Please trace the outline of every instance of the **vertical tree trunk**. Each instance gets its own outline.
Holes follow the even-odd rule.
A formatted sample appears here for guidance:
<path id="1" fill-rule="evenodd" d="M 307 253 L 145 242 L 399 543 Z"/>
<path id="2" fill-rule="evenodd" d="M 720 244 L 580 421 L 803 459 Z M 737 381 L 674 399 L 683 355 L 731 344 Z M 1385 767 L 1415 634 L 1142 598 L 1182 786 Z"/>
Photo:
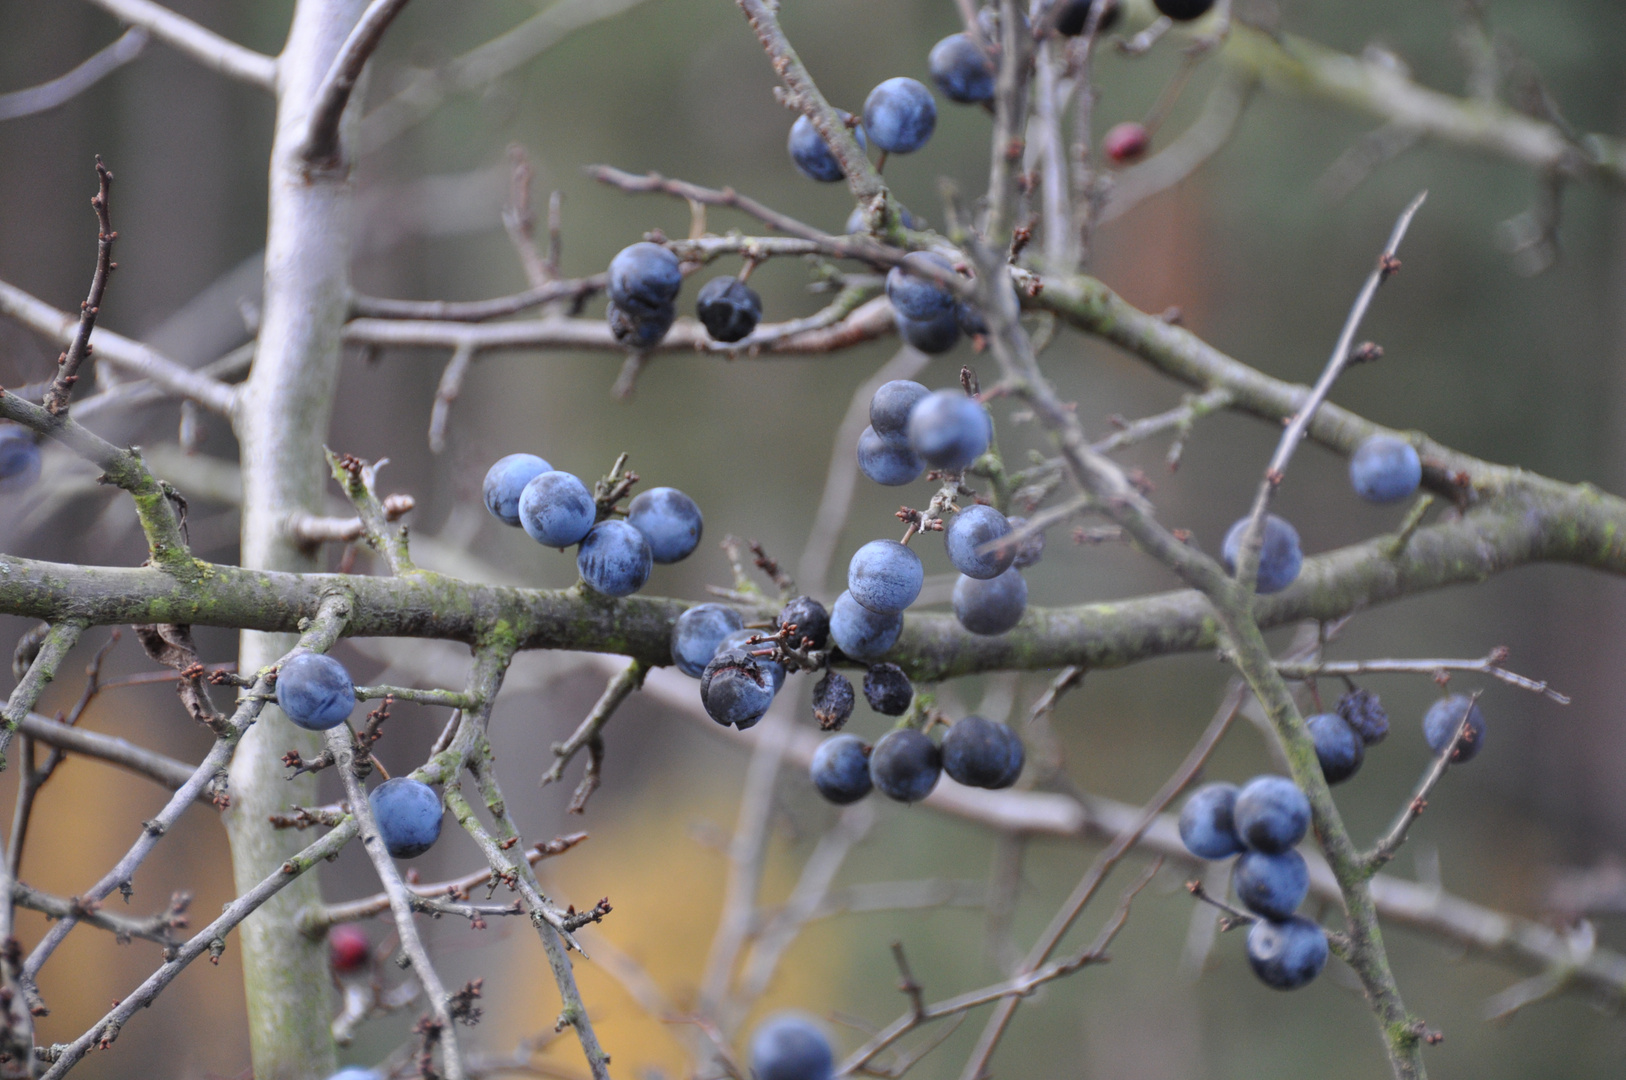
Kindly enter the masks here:
<path id="1" fill-rule="evenodd" d="M 340 357 L 340 336 L 347 294 L 352 195 L 348 171 L 311 175 L 300 160 L 310 102 L 362 7 L 361 0 L 299 0 L 279 67 L 278 114 L 270 168 L 270 198 L 263 312 L 256 359 L 236 419 L 243 478 L 241 561 L 246 568 L 309 572 L 318 567 L 284 537 L 280 523 L 296 510 L 320 514 L 326 470 L 320 450 L 327 434 Z M 307 875 L 284 890 L 243 925 L 241 936 L 254 1075 L 259 1080 L 319 1080 L 334 1069 L 330 984 L 324 946 L 299 932 L 299 915 L 321 899 L 315 875 Z M 231 771 L 229 831 L 237 890 L 242 893 L 274 870 L 305 841 L 297 832 L 271 830 L 266 817 L 289 804 L 316 802 L 314 777 L 288 782 L 280 758 L 290 748 L 312 757 L 320 751 L 316 735 L 295 729 L 275 707 L 268 708 L 240 745 Z M 239 670 L 250 673 L 276 660 L 294 641 L 289 635 L 242 634 Z"/>

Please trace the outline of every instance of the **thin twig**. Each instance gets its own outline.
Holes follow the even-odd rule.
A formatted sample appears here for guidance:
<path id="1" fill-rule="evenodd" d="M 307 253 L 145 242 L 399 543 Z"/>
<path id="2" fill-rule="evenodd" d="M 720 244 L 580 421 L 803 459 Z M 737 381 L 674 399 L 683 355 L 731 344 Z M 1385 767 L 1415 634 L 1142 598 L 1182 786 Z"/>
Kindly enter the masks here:
<path id="1" fill-rule="evenodd" d="M 351 310 L 354 317 L 457 322 L 480 322 L 518 313 L 560 300 L 583 300 L 606 289 L 607 274 L 596 274 L 588 277 L 563 281 L 548 281 L 511 295 L 476 301 L 405 300 L 358 295 L 352 297 Z"/>
<path id="2" fill-rule="evenodd" d="M 0 122 L 40 113 L 56 108 L 85 92 L 109 74 L 138 57 L 150 39 L 151 34 L 147 29 L 137 26 L 126 30 L 119 38 L 64 74 L 47 82 L 23 89 L 0 94 Z"/>
<path id="3" fill-rule="evenodd" d="M 381 42 L 385 32 L 393 20 L 406 5 L 407 0 L 372 0 L 340 48 L 313 99 L 308 132 L 301 153 L 306 164 L 317 167 L 330 167 L 338 163 L 340 122 L 364 67 Z"/>
<path id="4" fill-rule="evenodd" d="M 648 667 L 637 660 L 630 660 L 625 668 L 610 680 L 600 697 L 578 728 L 564 742 L 553 744 L 554 764 L 541 778 L 540 787 L 562 779 L 563 770 L 583 747 L 600 740 L 603 728 L 622 703 L 641 686 Z M 591 793 L 590 789 L 584 794 L 578 793 L 579 799 L 572 799 L 572 808 L 575 812 L 578 801 L 585 808 L 586 799 Z M 597 786 L 597 770 L 595 771 L 593 788 Z"/>
<path id="5" fill-rule="evenodd" d="M 1427 807 L 1429 794 L 1442 779 L 1457 755 L 1460 745 L 1470 731 L 1470 720 L 1481 692 L 1476 690 L 1467 697 L 1467 703 L 1445 749 L 1438 754 L 1422 778 L 1414 793 L 1388 831 L 1377 841 L 1372 850 L 1360 858 L 1360 864 L 1369 876 L 1392 860 L 1401 845 L 1405 842 L 1410 828 Z"/>
<path id="6" fill-rule="evenodd" d="M 55 417 L 65 413 L 81 366 L 91 353 L 90 339 L 111 272 L 117 267 L 112 260 L 112 248 L 117 236 L 111 225 L 109 199 L 113 176 L 97 155 L 94 167 L 98 178 L 98 193 L 90 200 L 98 221 L 98 245 L 96 265 L 87 299 L 82 305 L 77 329 L 69 346 L 58 360 L 58 371 L 44 399 L 45 409 Z"/>
<path id="7" fill-rule="evenodd" d="M 277 60 L 237 44 L 150 0 L 91 0 L 126 24 L 147 29 L 155 37 L 207 67 L 229 77 L 271 91 L 276 87 Z"/>
<path id="8" fill-rule="evenodd" d="M 1333 677 L 1366 674 L 1388 674 L 1411 673 L 1431 675 L 1446 671 L 1458 671 L 1484 674 L 1527 691 L 1540 694 L 1561 705 L 1571 704 L 1571 697 L 1551 688 L 1546 681 L 1537 681 L 1510 671 L 1501 666 L 1508 657 L 1506 648 L 1498 648 L 1483 658 L 1476 660 L 1442 659 L 1386 659 L 1351 661 L 1329 661 L 1310 665 L 1285 662 L 1276 666 L 1284 678 L 1296 680 L 1326 676 Z"/>

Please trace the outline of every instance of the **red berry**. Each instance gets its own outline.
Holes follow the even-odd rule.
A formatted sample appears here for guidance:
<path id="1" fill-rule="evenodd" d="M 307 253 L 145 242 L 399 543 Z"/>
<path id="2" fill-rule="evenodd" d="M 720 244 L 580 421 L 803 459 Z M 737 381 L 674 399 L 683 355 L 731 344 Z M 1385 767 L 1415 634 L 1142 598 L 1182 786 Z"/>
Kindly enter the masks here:
<path id="1" fill-rule="evenodd" d="M 330 930 L 328 936 L 331 967 L 340 973 L 354 971 L 368 964 L 371 953 L 371 944 L 366 932 L 353 924 L 340 924 Z"/>
<path id="2" fill-rule="evenodd" d="M 1109 130 L 1104 137 L 1103 144 L 1104 151 L 1113 162 L 1121 164 L 1133 162 L 1144 155 L 1149 145 L 1149 137 L 1144 125 L 1131 121 L 1118 124 Z"/>

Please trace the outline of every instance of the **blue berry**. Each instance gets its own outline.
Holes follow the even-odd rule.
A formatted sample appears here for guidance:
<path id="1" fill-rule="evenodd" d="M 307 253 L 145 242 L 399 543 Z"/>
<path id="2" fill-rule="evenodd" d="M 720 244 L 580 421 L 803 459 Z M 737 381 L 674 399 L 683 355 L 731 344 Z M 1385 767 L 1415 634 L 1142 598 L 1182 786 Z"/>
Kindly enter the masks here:
<path id="1" fill-rule="evenodd" d="M 939 355 L 952 349 L 958 342 L 961 335 L 960 326 L 952 311 L 935 316 L 927 320 L 918 320 L 909 318 L 894 310 L 894 323 L 899 335 L 906 344 L 928 355 Z"/>
<path id="2" fill-rule="evenodd" d="M 1366 745 L 1374 745 L 1381 742 L 1388 732 L 1389 726 L 1388 716 L 1378 696 L 1363 689 L 1354 689 L 1344 695 L 1337 704 L 1337 711 L 1360 737 Z"/>
<path id="3" fill-rule="evenodd" d="M 315 731 L 328 730 L 344 722 L 352 712 L 356 701 L 353 682 L 346 669 L 340 662 L 324 654 L 302 651 L 284 662 L 279 669 L 275 688 L 278 705 L 291 722 L 302 728 Z"/>
<path id="4" fill-rule="evenodd" d="M 845 590 L 838 598 L 831 610 L 831 637 L 841 652 L 851 659 L 862 661 L 878 659 L 886 654 L 896 642 L 902 628 L 903 620 L 901 614 L 877 614 L 859 603 Z"/>
<path id="5" fill-rule="evenodd" d="M 952 518 L 945 532 L 945 546 L 950 561 L 957 570 L 969 577 L 986 580 L 997 577 L 1012 566 L 1017 554 L 1017 545 L 997 545 L 998 541 L 1009 535 L 1011 529 L 1006 517 L 990 506 L 977 504 L 966 508 Z"/>
<path id="6" fill-rule="evenodd" d="M 1337 784 L 1353 776 L 1359 769 L 1364 760 L 1365 744 L 1345 719 L 1336 713 L 1323 713 L 1309 717 L 1306 722 L 1324 777 L 1328 784 Z"/>
<path id="7" fill-rule="evenodd" d="M 1407 499 L 1418 489 L 1421 481 L 1421 465 L 1418 453 L 1410 443 L 1392 436 L 1378 434 L 1362 442 L 1350 459 L 1349 474 L 1354 491 L 1363 499 L 1378 503 L 1389 503 Z"/>
<path id="8" fill-rule="evenodd" d="M 609 264 L 607 292 L 613 304 L 632 319 L 645 319 L 670 306 L 681 288 L 682 276 L 679 261 L 673 253 L 658 244 L 645 241 L 636 243 L 621 250 Z"/>
<path id="9" fill-rule="evenodd" d="M 697 314 L 711 338 L 720 342 L 731 343 L 744 339 L 755 329 L 761 319 L 762 307 L 760 296 L 743 282 L 733 277 L 717 277 L 701 288 L 697 300 Z"/>
<path id="10" fill-rule="evenodd" d="M 806 115 L 797 118 L 790 130 L 787 149 L 795 166 L 806 178 L 821 182 L 838 182 L 844 178 L 840 163 Z M 861 149 L 866 146 L 865 132 L 862 126 L 851 129 Z M 850 119 L 849 113 L 841 112 L 842 121 Z"/>
<path id="11" fill-rule="evenodd" d="M 0 494 L 9 494 L 26 490 L 38 480 L 42 467 L 42 453 L 32 433 L 16 425 L 0 425 Z"/>
<path id="12" fill-rule="evenodd" d="M 698 507 L 690 497 L 675 488 L 657 487 L 639 494 L 629 502 L 627 522 L 646 538 L 654 563 L 669 564 L 682 560 L 694 551 L 700 540 L 703 528 L 703 517 Z"/>
<path id="13" fill-rule="evenodd" d="M 870 771 L 874 786 L 887 796 L 897 801 L 912 803 L 925 798 L 936 787 L 941 771 L 940 749 L 926 735 L 910 727 L 891 731 L 877 742 L 870 756 Z"/>
<path id="14" fill-rule="evenodd" d="M 869 794 L 873 785 L 869 768 L 870 747 L 855 735 L 845 734 L 835 736 L 823 742 L 814 753 L 811 764 L 810 773 L 814 785 L 825 799 L 840 806 L 855 802 Z"/>
<path id="15" fill-rule="evenodd" d="M 1211 783 L 1199 788 L 1187 800 L 1179 817 L 1179 832 L 1186 849 L 1199 858 L 1210 860 L 1222 859 L 1242 852 L 1245 848 L 1235 829 L 1233 811 L 1239 789 L 1230 783 Z"/>
<path id="16" fill-rule="evenodd" d="M 721 604 L 705 603 L 687 609 L 676 619 L 671 640 L 671 653 L 675 666 L 686 675 L 699 678 L 725 638 L 743 628 L 742 617 L 736 609 Z"/>
<path id="17" fill-rule="evenodd" d="M 983 406 L 957 389 L 944 389 L 931 394 L 917 403 L 911 412 L 908 427 L 909 440 L 915 451 L 934 468 L 952 471 L 962 470 L 987 451 L 992 437 L 992 422 Z"/>
<path id="18" fill-rule="evenodd" d="M 1045 534 L 1042 530 L 1029 534 L 1020 542 L 1012 565 L 1018 569 L 1025 569 L 1041 561 L 1045 547 Z M 1019 516 L 1011 516 L 1006 519 L 1013 533 L 1027 525 L 1027 519 Z"/>
<path id="19" fill-rule="evenodd" d="M 358 1066 L 348 1066 L 329 1076 L 327 1080 L 381 1080 L 380 1074 L 374 1070 Z"/>
<path id="20" fill-rule="evenodd" d="M 916 600 L 925 579 L 919 555 L 905 545 L 893 540 L 876 540 L 863 545 L 854 555 L 849 563 L 848 590 L 853 599 L 870 610 L 883 615 L 900 613 Z"/>
<path id="21" fill-rule="evenodd" d="M 583 581 L 594 591 L 613 597 L 623 597 L 634 593 L 646 583 L 652 568 L 652 559 L 649 544 L 638 530 L 623 521 L 607 520 L 594 526 L 582 540 L 577 556 L 578 571 Z"/>
<path id="22" fill-rule="evenodd" d="M 555 470 L 541 473 L 528 482 L 522 490 L 518 504 L 518 515 L 525 532 L 540 544 L 561 549 L 580 542 L 594 526 L 597 510 L 593 497 L 581 480 L 569 473 Z"/>
<path id="23" fill-rule="evenodd" d="M 434 789 L 419 781 L 406 777 L 395 777 L 374 789 L 369 798 L 381 838 L 389 854 L 395 858 L 413 858 L 429 850 L 437 840 L 441 830 L 443 804 Z"/>
<path id="24" fill-rule="evenodd" d="M 1160 13 L 1176 21 L 1192 21 L 1205 14 L 1212 8 L 1214 0 L 1154 0 L 1154 5 Z"/>
<path id="25" fill-rule="evenodd" d="M 925 464 L 903 437 L 889 437 L 877 435 L 873 427 L 866 427 L 858 442 L 857 459 L 860 470 L 871 480 L 884 486 L 904 486 L 916 480 L 924 472 Z"/>
<path id="26" fill-rule="evenodd" d="M 985 318 L 976 307 L 961 300 L 956 306 L 956 319 L 961 330 L 969 337 L 988 336 L 990 331 Z"/>
<path id="27" fill-rule="evenodd" d="M 983 580 L 960 575 L 952 592 L 952 606 L 957 619 L 968 632 L 984 636 L 996 636 L 1007 632 L 1018 624 L 1025 610 L 1029 590 L 1021 572 L 1013 568 L 992 579 Z"/>
<path id="28" fill-rule="evenodd" d="M 482 492 L 485 504 L 491 514 L 506 524 L 517 527 L 521 524 L 518 507 L 519 500 L 524 487 L 537 476 L 553 470 L 549 463 L 534 455 L 518 453 L 505 456 L 492 465 L 484 478 Z"/>
<path id="29" fill-rule="evenodd" d="M 889 300 L 898 314 L 912 320 L 927 321 L 954 314 L 955 296 L 928 276 L 909 272 L 909 268 L 935 268 L 952 276 L 953 267 L 944 257 L 931 252 L 914 252 L 905 256 L 899 265 L 889 270 L 886 279 L 886 291 Z"/>
<path id="30" fill-rule="evenodd" d="M 670 302 L 641 315 L 631 314 L 612 302 L 607 306 L 606 317 L 615 340 L 631 348 L 638 349 L 652 348 L 663 339 L 675 321 L 676 315 L 675 305 Z"/>
<path id="31" fill-rule="evenodd" d="M 952 101 L 969 104 L 991 101 L 995 94 L 996 68 L 966 33 L 956 33 L 942 39 L 932 49 L 928 58 L 930 73 L 939 90 Z"/>
<path id="32" fill-rule="evenodd" d="M 775 694 L 781 689 L 787 674 L 783 665 L 771 656 L 775 646 L 762 630 L 746 628 L 733 632 L 726 637 L 720 646 L 720 650 L 738 649 L 750 653 L 769 675 L 772 689 Z"/>
<path id="33" fill-rule="evenodd" d="M 795 627 L 792 644 L 801 644 L 816 650 L 825 648 L 828 641 L 830 625 L 830 615 L 823 605 L 809 596 L 803 595 L 794 598 L 785 605 L 776 618 L 778 628 Z"/>
<path id="34" fill-rule="evenodd" d="M 1468 728 L 1453 750 L 1451 760 L 1455 763 L 1464 763 L 1475 757 L 1482 749 L 1486 727 L 1484 718 L 1476 702 L 1466 695 L 1451 695 L 1435 702 L 1424 715 L 1423 728 L 1427 742 L 1435 755 L 1445 753 L 1467 712 Z"/>
<path id="35" fill-rule="evenodd" d="M 877 435 L 890 439 L 896 438 L 907 439 L 910 414 L 915 406 L 931 393 L 926 386 L 910 380 L 892 380 L 882 385 L 872 397 L 869 409 L 871 428 Z"/>
<path id="36" fill-rule="evenodd" d="M 733 725 L 743 730 L 755 724 L 765 713 L 772 702 L 775 693 L 772 677 L 766 666 L 743 648 L 721 648 L 707 665 L 701 676 L 701 697 L 704 708 L 716 722 L 725 726 Z"/>
<path id="37" fill-rule="evenodd" d="M 863 688 L 866 701 L 873 710 L 884 715 L 901 716 L 907 711 L 914 696 L 914 689 L 910 680 L 899 666 L 889 663 L 880 663 L 869 667 L 863 682 Z"/>
<path id="38" fill-rule="evenodd" d="M 930 91 L 916 80 L 905 77 L 893 77 L 876 86 L 866 98 L 863 115 L 865 129 L 876 146 L 885 152 L 904 154 L 914 152 L 924 146 L 934 132 L 936 120 L 936 107 Z"/>
<path id="39" fill-rule="evenodd" d="M 1292 848 L 1307 834 L 1311 815 L 1310 805 L 1305 795 L 1290 779 L 1277 775 L 1267 774 L 1253 778 L 1238 794 L 1233 809 L 1233 821 L 1237 834 L 1249 849 L 1276 855 Z"/>
<path id="40" fill-rule="evenodd" d="M 1244 852 L 1235 863 L 1233 882 L 1238 897 L 1249 910 L 1268 919 L 1283 920 L 1292 916 L 1307 895 L 1309 883 L 1308 866 L 1300 853 L 1291 849 L 1279 854 L 1267 854 L 1255 851 Z"/>
<path id="41" fill-rule="evenodd" d="M 943 739 L 941 749 L 943 768 L 951 778 L 964 785 L 992 789 L 1011 787 L 1020 776 L 1025 760 L 1025 752 L 1020 736 L 1007 725 L 973 715 L 955 722 Z"/>
<path id="42" fill-rule="evenodd" d="M 1251 926 L 1245 949 L 1251 966 L 1257 976 L 1267 985 L 1280 990 L 1291 990 L 1299 988 L 1314 980 L 1324 967 L 1329 953 L 1325 931 L 1317 924 L 1299 915 L 1280 922 L 1262 920 Z"/>
<path id="43" fill-rule="evenodd" d="M 839 673 L 827 670 L 813 689 L 812 706 L 821 730 L 839 730 L 850 717 L 856 702 L 856 695 L 851 681 Z"/>
<path id="44" fill-rule="evenodd" d="M 1293 583 L 1302 569 L 1303 555 L 1298 534 L 1292 525 L 1276 515 L 1266 515 L 1257 576 L 1256 592 L 1261 595 L 1279 592 Z M 1248 521 L 1246 517 L 1237 521 L 1226 534 L 1222 547 L 1222 558 L 1227 570 L 1235 574 L 1235 562 Z"/>
<path id="45" fill-rule="evenodd" d="M 750 1070 L 754 1080 L 830 1080 L 834 1067 L 833 1053 L 825 1034 L 811 1019 L 795 1013 L 782 1013 L 767 1020 L 753 1032 L 750 1047 Z"/>
<path id="46" fill-rule="evenodd" d="M 1084 32 L 1091 9 L 1098 1 L 1104 6 L 1097 22 L 1097 33 L 1104 33 L 1117 23 L 1122 13 L 1122 6 L 1118 0 L 1057 0 L 1058 11 L 1054 24 L 1057 31 L 1064 36 L 1078 36 Z"/>

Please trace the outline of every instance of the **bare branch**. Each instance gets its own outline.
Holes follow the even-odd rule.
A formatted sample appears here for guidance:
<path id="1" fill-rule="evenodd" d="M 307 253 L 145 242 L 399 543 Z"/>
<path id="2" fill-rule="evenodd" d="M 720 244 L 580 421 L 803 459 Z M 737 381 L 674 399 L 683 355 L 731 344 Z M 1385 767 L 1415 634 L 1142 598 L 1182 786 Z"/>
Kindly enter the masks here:
<path id="1" fill-rule="evenodd" d="M 1360 674 L 1380 674 L 1413 673 L 1433 676 L 1441 672 L 1458 671 L 1483 674 L 1528 691 L 1540 694 L 1561 705 L 1571 704 L 1569 696 L 1551 688 L 1545 681 L 1533 680 L 1502 667 L 1507 658 L 1507 651 L 1500 648 L 1478 660 L 1433 659 L 1384 659 L 1341 662 L 1329 661 L 1312 664 L 1282 663 L 1277 666 L 1284 678 L 1297 680 L 1325 676 L 1350 676 Z"/>
<path id="2" fill-rule="evenodd" d="M 607 287 L 607 274 L 597 274 L 590 277 L 566 281 L 549 281 L 510 296 L 478 301 L 420 301 L 391 299 L 357 295 L 352 298 L 352 311 L 355 317 L 460 322 L 480 322 L 525 311 L 558 300 L 583 300 Z"/>
<path id="3" fill-rule="evenodd" d="M 408 0 L 371 0 L 337 54 L 313 97 L 308 132 L 301 150 L 304 161 L 313 167 L 332 167 L 338 163 L 340 122 L 365 65 L 380 44 L 386 30 Z"/>
<path id="4" fill-rule="evenodd" d="M 1372 874 L 1392 860 L 1401 845 L 1405 842 L 1411 826 L 1427 807 L 1429 794 L 1444 776 L 1453 760 L 1457 759 L 1463 741 L 1470 734 L 1470 720 L 1481 692 L 1476 690 L 1468 696 L 1460 718 L 1445 749 L 1438 754 L 1392 826 L 1360 861 L 1367 874 Z"/>
<path id="5" fill-rule="evenodd" d="M 268 90 L 276 90 L 277 64 L 275 59 L 239 45 L 150 0 L 91 0 L 96 4 L 126 24 L 150 31 L 153 36 L 207 67 L 231 78 Z"/>
<path id="6" fill-rule="evenodd" d="M 648 668 L 638 660 L 631 660 L 618 674 L 611 678 L 602 694 L 585 719 L 565 742 L 553 744 L 554 764 L 541 778 L 541 787 L 562 779 L 563 770 L 584 746 L 601 742 L 602 729 L 622 703 L 635 691 L 641 687 Z M 586 799 L 597 785 L 597 772 L 595 768 L 591 788 L 584 777 L 583 787 L 572 800 L 571 811 L 579 814 L 585 807 Z"/>
<path id="7" fill-rule="evenodd" d="M 111 272 L 117 267 L 112 261 L 113 244 L 117 236 L 111 225 L 109 198 L 114 176 L 97 155 L 95 166 L 98 182 L 98 193 L 90 200 L 98 220 L 98 247 L 96 264 L 87 299 L 82 303 L 78 325 L 71 343 L 58 361 L 58 371 L 44 399 L 45 409 L 54 416 L 65 415 L 81 364 L 91 355 L 90 340 Z"/>
<path id="8" fill-rule="evenodd" d="M 132 27 L 113 42 L 65 74 L 45 83 L 24 89 L 0 94 L 0 121 L 41 113 L 56 108 L 85 92 L 106 76 L 139 56 L 150 38 L 150 32 L 141 27 Z"/>

